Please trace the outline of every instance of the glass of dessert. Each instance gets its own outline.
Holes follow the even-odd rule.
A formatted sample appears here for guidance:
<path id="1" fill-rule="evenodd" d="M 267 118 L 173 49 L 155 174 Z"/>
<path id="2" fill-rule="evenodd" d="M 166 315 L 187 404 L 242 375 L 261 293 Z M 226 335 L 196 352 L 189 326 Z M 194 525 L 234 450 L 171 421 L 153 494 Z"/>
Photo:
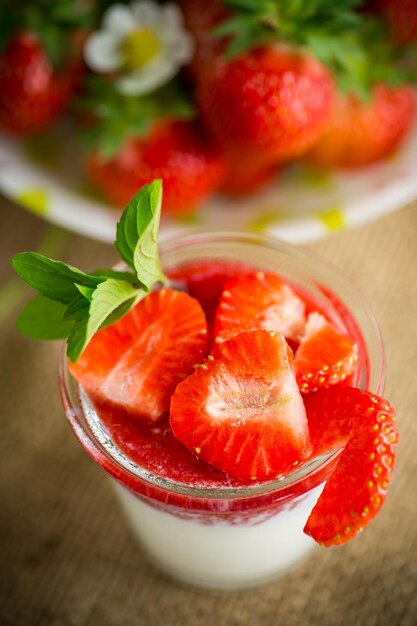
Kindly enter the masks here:
<path id="1" fill-rule="evenodd" d="M 118 248 L 125 262 L 135 268 L 146 293 L 134 298 L 120 282 L 112 313 L 78 350 L 62 357 L 60 372 L 61 395 L 68 420 L 83 448 L 110 477 L 133 532 L 152 561 L 171 576 L 193 585 L 218 589 L 237 589 L 261 584 L 281 575 L 311 552 L 315 545 L 338 545 L 356 536 L 378 511 L 385 498 L 398 438 L 393 408 L 381 397 L 384 381 L 384 356 L 379 330 L 369 307 L 347 280 L 325 264 L 281 242 L 250 233 L 219 232 L 187 234 L 165 242 L 159 255 L 163 272 L 150 251 L 153 244 L 140 245 L 128 235 Z M 106 273 L 106 293 L 114 292 L 113 280 L 129 280 L 126 267 Z M 90 321 L 95 297 L 85 286 L 80 295 L 90 297 Z M 118 238 L 128 231 L 128 217 L 119 223 Z M 74 319 L 73 303 L 66 319 Z"/>

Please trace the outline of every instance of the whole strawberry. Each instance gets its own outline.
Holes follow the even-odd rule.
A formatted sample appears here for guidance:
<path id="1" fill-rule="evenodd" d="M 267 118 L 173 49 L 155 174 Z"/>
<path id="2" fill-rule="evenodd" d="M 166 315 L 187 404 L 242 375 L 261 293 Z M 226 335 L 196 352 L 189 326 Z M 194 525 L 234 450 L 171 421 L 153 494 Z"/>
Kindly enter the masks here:
<path id="1" fill-rule="evenodd" d="M 173 120 L 157 122 L 146 135 L 127 138 L 114 155 L 108 158 L 95 151 L 90 154 L 87 163 L 87 173 L 94 183 L 113 204 L 124 206 L 137 189 L 157 178 L 161 178 L 164 183 L 164 211 L 171 213 L 190 212 L 210 193 L 218 188 L 223 176 L 223 162 L 221 154 L 205 137 L 197 122 L 186 120 Z"/>
<path id="2" fill-rule="evenodd" d="M 88 152 L 86 167 L 88 177 L 110 202 L 119 206 L 126 204 L 138 188 L 159 177 L 164 182 L 164 212 L 178 213 L 191 211 L 209 194 L 219 188 L 224 175 L 224 161 L 221 151 L 207 136 L 200 124 L 187 94 L 183 92 L 181 83 L 175 80 L 151 93 L 140 96 L 122 94 L 112 82 L 106 79 L 95 77 L 88 82 L 88 91 L 82 102 L 82 107 L 86 111 L 89 122 L 85 129 Z"/>
<path id="3" fill-rule="evenodd" d="M 81 12 L 75 0 L 63 0 L 57 7 L 42 0 L 32 3 L 22 3 L 17 7 L 9 0 L 5 2 L 11 6 L 3 8 L 8 12 L 8 19 L 4 20 L 0 27 L 0 128 L 15 134 L 24 135 L 39 131 L 54 121 L 63 110 L 76 91 L 82 71 L 81 51 L 82 31 L 88 24 L 87 14 Z"/>
<path id="4" fill-rule="evenodd" d="M 388 156 L 396 149 L 407 134 L 414 120 L 416 105 L 415 95 L 411 87 L 390 87 L 386 85 L 379 85 L 373 89 L 371 100 L 367 102 L 362 101 L 353 95 L 347 96 L 340 95 L 335 103 L 328 127 L 309 155 L 309 160 L 317 166 L 330 167 L 353 168 L 363 166 L 375 162 Z"/>
<path id="5" fill-rule="evenodd" d="M 242 159 L 249 157 L 259 166 L 296 157 L 305 152 L 319 137 L 326 125 L 332 106 L 334 91 L 334 81 L 326 68 L 312 57 L 301 52 L 280 47 L 262 46 L 245 53 L 234 59 L 215 62 L 200 81 L 197 87 L 197 100 L 205 120 L 216 138 L 226 151 L 232 155 L 240 155 Z"/>

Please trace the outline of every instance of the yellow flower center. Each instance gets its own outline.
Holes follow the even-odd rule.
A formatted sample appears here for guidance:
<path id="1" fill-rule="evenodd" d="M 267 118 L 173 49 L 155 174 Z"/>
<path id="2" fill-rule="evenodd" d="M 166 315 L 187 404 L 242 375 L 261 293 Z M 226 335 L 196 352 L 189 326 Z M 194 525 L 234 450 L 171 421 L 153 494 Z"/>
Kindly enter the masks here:
<path id="1" fill-rule="evenodd" d="M 128 35 L 124 40 L 121 47 L 123 58 L 125 68 L 130 71 L 140 69 L 154 59 L 157 55 L 161 47 L 161 43 L 154 31 L 148 28 L 136 29 Z"/>

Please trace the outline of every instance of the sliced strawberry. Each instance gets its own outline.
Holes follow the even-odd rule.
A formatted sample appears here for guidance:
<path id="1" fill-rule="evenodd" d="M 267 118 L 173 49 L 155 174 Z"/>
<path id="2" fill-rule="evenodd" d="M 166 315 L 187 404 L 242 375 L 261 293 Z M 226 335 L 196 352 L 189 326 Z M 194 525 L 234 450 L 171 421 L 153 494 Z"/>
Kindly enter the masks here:
<path id="1" fill-rule="evenodd" d="M 112 325 L 96 333 L 78 361 L 70 364 L 70 371 L 88 393 L 98 400 L 104 400 L 127 411 L 134 417 L 155 422 L 168 412 L 171 395 L 178 383 L 191 373 L 195 364 L 201 362 L 206 353 L 207 339 L 207 327 L 204 314 L 198 302 L 185 293 L 167 288 L 149 294 L 124 317 Z"/>
<path id="2" fill-rule="evenodd" d="M 255 330 L 270 330 L 281 333 L 287 338 L 297 340 L 304 331 L 305 319 L 305 304 L 284 281 L 277 274 L 258 271 L 242 274 L 228 282 L 220 298 L 215 320 L 214 332 L 217 342 L 223 341 L 232 337 L 241 332 Z"/>
<path id="3" fill-rule="evenodd" d="M 332 387 L 317 392 L 321 400 L 325 399 L 323 419 L 332 423 L 338 421 L 342 424 L 341 431 L 349 430 L 350 434 L 348 442 L 307 521 L 304 531 L 322 545 L 328 546 L 341 544 L 356 536 L 378 512 L 385 499 L 389 482 L 393 468 L 399 433 L 395 423 L 395 412 L 388 402 L 369 392 L 349 387 Z"/>
<path id="4" fill-rule="evenodd" d="M 316 390 L 317 388 L 339 383 L 345 380 L 354 370 L 358 360 L 358 346 L 352 338 L 336 329 L 320 314 L 315 312 L 309 315 L 305 329 L 305 334 L 296 352 L 294 362 L 297 379 L 301 392 L 307 394 Z"/>
<path id="5" fill-rule="evenodd" d="M 315 456 L 326 453 L 344 446 L 347 442 L 350 434 L 350 408 L 344 404 L 345 392 L 339 392 L 340 387 L 330 387 L 319 389 L 314 393 L 306 395 L 304 399 L 309 429 L 310 439 L 313 449 L 313 455 Z"/>
<path id="6" fill-rule="evenodd" d="M 293 371 L 292 354 L 283 335 L 265 331 L 254 331 L 241 334 L 217 346 L 203 365 L 177 387 L 171 401 L 170 423 L 175 437 L 181 441 L 200 458 L 234 477 L 241 479 L 264 480 L 275 478 L 309 457 L 311 450 L 304 404 L 298 389 Z"/>

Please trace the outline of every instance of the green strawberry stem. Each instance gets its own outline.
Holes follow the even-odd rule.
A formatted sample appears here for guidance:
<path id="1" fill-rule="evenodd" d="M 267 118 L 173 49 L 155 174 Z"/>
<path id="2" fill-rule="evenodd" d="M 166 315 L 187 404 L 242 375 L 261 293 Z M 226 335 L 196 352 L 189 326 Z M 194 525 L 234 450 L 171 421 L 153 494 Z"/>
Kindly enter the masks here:
<path id="1" fill-rule="evenodd" d="M 362 0 L 341 0 L 336 3 L 325 0 L 223 0 L 232 12 L 231 17 L 216 27 L 214 31 L 216 35 L 228 38 L 226 57 L 233 57 L 255 46 L 282 42 L 308 51 L 325 65 L 332 73 L 341 91 L 355 94 L 364 99 L 369 99 L 372 88 L 375 84 L 382 83 L 396 85 L 410 80 L 407 70 L 400 62 L 404 52 L 391 44 L 386 26 L 381 20 L 360 10 L 362 4 Z"/>
<path id="2" fill-rule="evenodd" d="M 177 119 L 188 119 L 195 116 L 195 110 L 191 99 L 182 88 L 180 82 L 176 79 L 152 93 L 141 96 L 131 96 L 120 93 L 112 81 L 96 76 L 90 76 L 86 84 L 85 94 L 78 100 L 77 107 L 81 112 L 93 117 L 94 121 L 84 130 L 83 143 L 86 150 L 98 150 L 102 159 L 110 159 L 117 154 L 125 141 L 132 137 L 145 137 L 155 123 L 162 118 L 173 117 Z"/>

